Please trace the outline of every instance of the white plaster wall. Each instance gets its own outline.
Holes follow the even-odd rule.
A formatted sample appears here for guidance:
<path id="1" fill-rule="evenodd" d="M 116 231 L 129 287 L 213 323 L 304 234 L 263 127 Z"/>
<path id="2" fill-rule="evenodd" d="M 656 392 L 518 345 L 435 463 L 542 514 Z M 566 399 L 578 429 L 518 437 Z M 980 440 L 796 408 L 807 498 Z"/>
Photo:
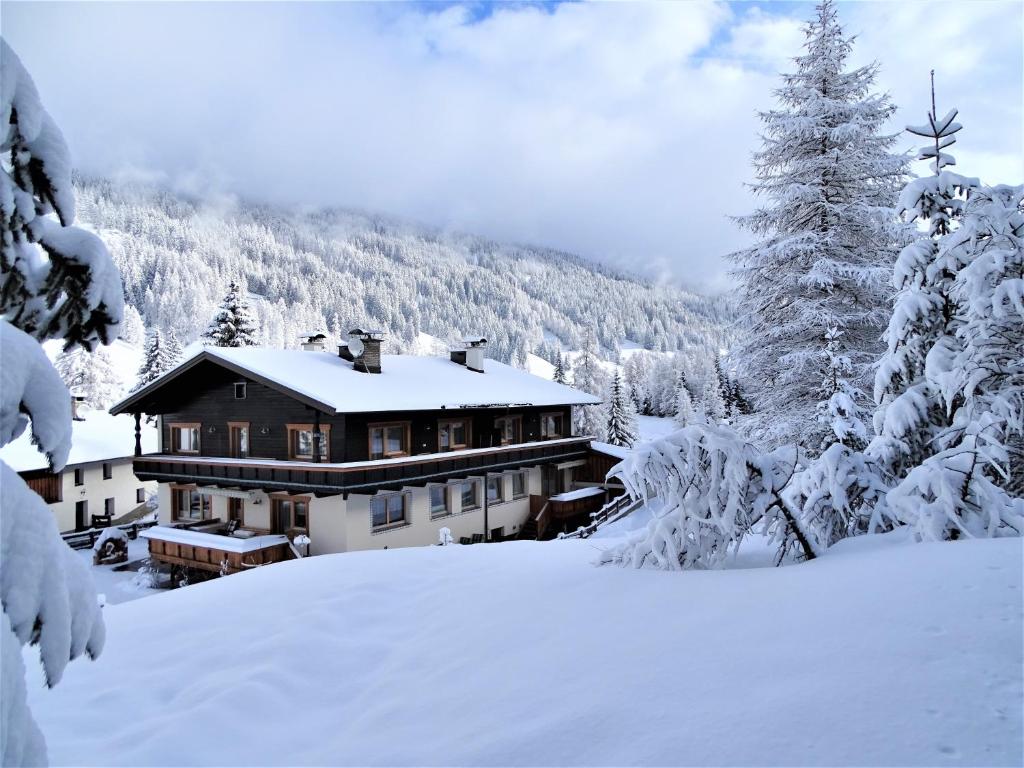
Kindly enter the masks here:
<path id="1" fill-rule="evenodd" d="M 62 501 L 48 505 L 55 517 L 60 532 L 74 531 L 76 527 L 76 502 L 83 500 L 88 501 L 88 510 L 85 522 L 88 526 L 92 514 L 104 514 L 106 498 L 115 498 L 114 518 L 119 517 L 137 508 L 136 489 L 143 487 L 148 495 L 158 488 L 155 482 L 142 482 L 134 475 L 131 458 L 112 462 L 111 479 L 103 480 L 102 464 L 84 466 L 84 484 L 77 487 L 74 482 L 74 468 L 67 468 L 61 473 Z"/>
<path id="2" fill-rule="evenodd" d="M 347 551 L 347 504 L 341 495 L 321 498 L 313 497 L 310 502 L 309 523 L 310 553 L 314 555 L 334 553 Z"/>
<path id="3" fill-rule="evenodd" d="M 170 484 L 166 483 L 160 483 L 158 489 L 158 520 L 161 525 L 168 525 L 172 523 L 173 519 L 171 509 L 171 501 Z"/>
<path id="4" fill-rule="evenodd" d="M 411 487 L 403 490 L 411 495 L 411 508 L 408 518 L 409 524 L 396 528 L 373 532 L 369 495 L 350 495 L 345 506 L 345 516 L 347 524 L 346 549 L 325 551 L 348 551 L 416 546 L 427 546 L 437 544 L 441 527 L 449 528 L 456 543 L 461 538 L 484 533 L 484 515 L 482 506 L 466 512 L 462 512 L 460 495 L 457 488 L 450 489 L 450 506 L 452 514 L 431 520 L 428 487 Z M 491 529 L 503 527 L 505 536 L 516 534 L 529 513 L 529 494 L 540 491 L 540 469 L 528 468 L 527 495 L 520 499 L 511 500 L 511 473 L 504 473 L 503 479 L 506 502 L 489 505 L 487 526 Z M 484 491 L 483 477 L 479 476 L 481 482 L 480 499 Z"/>

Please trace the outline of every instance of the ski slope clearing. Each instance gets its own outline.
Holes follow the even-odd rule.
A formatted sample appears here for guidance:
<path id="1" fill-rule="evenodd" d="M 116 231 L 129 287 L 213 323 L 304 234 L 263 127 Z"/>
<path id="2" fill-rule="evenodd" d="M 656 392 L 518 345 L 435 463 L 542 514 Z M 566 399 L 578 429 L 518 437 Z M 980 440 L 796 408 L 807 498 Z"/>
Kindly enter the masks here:
<path id="1" fill-rule="evenodd" d="M 105 609 L 109 641 L 99 661 L 71 665 L 57 690 L 44 691 L 36 663 L 29 663 L 30 704 L 47 738 L 53 764 L 217 765 L 698 765 L 1020 765 L 1022 757 L 1022 543 L 1019 538 L 910 545 L 897 534 L 845 541 L 814 562 L 796 566 L 675 573 L 592 566 L 596 551 L 609 540 L 532 542 L 360 552 L 289 562 Z"/>

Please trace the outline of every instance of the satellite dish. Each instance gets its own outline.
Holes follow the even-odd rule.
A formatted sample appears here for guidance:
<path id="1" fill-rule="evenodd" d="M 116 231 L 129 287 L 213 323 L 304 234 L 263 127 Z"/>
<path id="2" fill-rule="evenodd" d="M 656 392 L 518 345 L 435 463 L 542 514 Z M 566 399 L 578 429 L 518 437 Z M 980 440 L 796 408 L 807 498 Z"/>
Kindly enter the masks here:
<path id="1" fill-rule="evenodd" d="M 352 338 L 348 343 L 348 348 L 351 354 L 356 358 L 361 357 L 364 351 L 364 345 L 361 339 L 357 338 Z"/>

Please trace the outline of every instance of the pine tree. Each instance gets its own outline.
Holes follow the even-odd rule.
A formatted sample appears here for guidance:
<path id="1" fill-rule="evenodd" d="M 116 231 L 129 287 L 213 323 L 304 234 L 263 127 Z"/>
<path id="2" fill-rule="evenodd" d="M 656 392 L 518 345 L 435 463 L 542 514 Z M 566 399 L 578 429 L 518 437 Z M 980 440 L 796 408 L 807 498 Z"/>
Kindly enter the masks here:
<path id="1" fill-rule="evenodd" d="M 235 280 L 230 282 L 228 292 L 208 328 L 203 334 L 204 344 L 208 346 L 231 347 L 257 346 L 257 330 L 245 296 L 245 292 Z"/>
<path id="2" fill-rule="evenodd" d="M 575 388 L 593 395 L 600 395 L 604 389 L 604 374 L 600 369 L 596 354 L 596 345 L 593 330 L 588 328 L 580 353 L 573 367 L 573 384 Z M 574 406 L 573 410 L 577 433 L 583 435 L 600 435 L 603 431 L 601 405 L 592 406 Z"/>
<path id="3" fill-rule="evenodd" d="M 624 447 L 632 447 L 637 438 L 635 415 L 629 398 L 624 389 L 620 373 L 616 371 L 609 389 L 605 411 L 605 431 L 607 442 L 613 445 Z"/>
<path id="4" fill-rule="evenodd" d="M 158 378 L 173 366 L 175 362 L 170 358 L 171 350 L 169 350 L 159 329 L 154 329 L 147 336 L 143 359 L 137 375 L 137 382 L 132 391 L 140 389 Z"/>
<path id="5" fill-rule="evenodd" d="M 726 417 L 726 405 L 722 396 L 720 383 L 717 377 L 711 372 L 706 378 L 701 403 L 701 411 L 706 421 L 713 424 L 723 421 Z"/>
<path id="6" fill-rule="evenodd" d="M 837 442 L 857 450 L 863 449 L 867 443 L 867 433 L 859 403 L 863 401 L 863 394 L 854 388 L 848 379 L 853 370 L 849 358 L 839 352 L 842 333 L 838 328 L 827 328 L 824 335 L 825 343 L 822 353 L 822 375 L 820 397 L 816 410 L 819 432 L 818 447 L 823 451 L 831 444 Z"/>
<path id="7" fill-rule="evenodd" d="M 93 349 L 117 338 L 123 307 L 123 286 L 105 246 L 94 234 L 74 226 L 75 213 L 69 152 L 59 129 L 42 106 L 33 81 L 5 40 L 0 39 L 0 127 L 0 153 L 6 157 L 0 168 L 0 369 L 4 373 L 0 394 L 0 447 L 17 439 L 31 423 L 32 440 L 56 473 L 63 469 L 71 448 L 72 432 L 70 395 L 41 347 L 42 340 L 62 339 L 66 351 L 78 347 Z M 38 646 L 46 686 L 57 685 L 67 664 L 83 654 L 94 659 L 103 649 L 105 630 L 91 577 L 84 565 L 59 536 L 53 515 L 42 499 L 4 461 L 0 460 L 0 601 L 3 613 L 0 624 L 0 765 L 46 764 L 46 742 L 27 705 L 23 645 Z"/>
<path id="8" fill-rule="evenodd" d="M 854 386 L 865 389 L 881 347 L 879 339 L 891 309 L 887 282 L 902 234 L 893 209 L 905 172 L 905 158 L 890 151 L 897 137 L 880 132 L 895 109 L 887 96 L 871 93 L 878 69 L 876 64 L 845 71 L 852 44 L 839 25 L 834 0 L 822 0 L 805 31 L 805 50 L 776 92 L 779 108 L 761 114 L 764 127 L 762 146 L 754 158 L 757 180 L 753 188 L 767 203 L 738 222 L 760 240 L 755 246 L 731 255 L 739 285 L 738 295 L 745 335 L 737 355 L 756 410 L 745 423 L 753 438 L 769 445 L 812 441 L 816 425 L 814 411 L 818 398 L 821 327 L 836 327 L 844 331 L 840 353 L 851 359 Z"/>
<path id="9" fill-rule="evenodd" d="M 719 358 L 714 359 L 714 371 L 718 384 L 720 396 L 724 404 L 725 418 L 732 418 L 736 413 L 736 404 L 733 397 L 733 389 L 730 381 L 723 369 Z"/>
<path id="10" fill-rule="evenodd" d="M 68 389 L 75 395 L 83 398 L 85 404 L 94 409 L 106 409 L 120 397 L 124 384 L 117 373 L 112 360 L 106 349 L 99 347 L 91 353 L 85 349 L 77 348 L 62 353 L 56 363 L 57 370 Z"/>
<path id="11" fill-rule="evenodd" d="M 897 479 L 939 450 L 938 437 L 951 423 L 952 413 L 942 401 L 941 394 L 926 378 L 927 358 L 932 349 L 952 344 L 961 322 L 956 300 L 953 295 L 956 265 L 944 262 L 940 242 L 957 230 L 968 196 L 980 185 L 977 179 L 964 177 L 943 169 L 956 161 L 944 150 L 950 148 L 962 126 L 955 122 L 956 109 L 941 118 L 937 116 L 932 75 L 932 106 L 927 125 L 907 128 L 914 135 L 928 135 L 934 141 L 919 152 L 918 159 L 935 158 L 932 164 L 934 175 L 910 181 L 900 197 L 900 208 L 909 219 L 927 223 L 928 232 L 901 250 L 891 280 L 898 293 L 886 335 L 887 348 L 880 361 L 874 383 L 876 437 L 870 450 Z"/>
<path id="12" fill-rule="evenodd" d="M 919 539 L 945 539 L 1024 535 L 1024 498 L 1020 498 L 1021 452 L 1024 447 L 1024 186 L 983 187 L 978 181 L 943 170 L 955 161 L 944 150 L 954 143 L 956 109 L 938 119 L 932 83 L 932 107 L 926 126 L 912 127 L 910 132 L 933 139 L 918 157 L 932 160 L 933 176 L 910 182 L 901 198 L 902 207 L 918 220 L 928 220 L 929 233 L 903 249 L 894 271 L 894 284 L 900 290 L 887 335 L 888 349 L 879 366 L 876 382 L 876 437 L 868 448 L 900 482 L 886 496 L 888 520 L 910 526 Z"/>
<path id="13" fill-rule="evenodd" d="M 137 347 L 144 344 L 146 331 L 143 320 L 137 309 L 131 305 L 125 305 L 120 337 L 123 341 Z"/>
<path id="14" fill-rule="evenodd" d="M 560 351 L 556 351 L 555 354 L 553 380 L 556 383 L 563 384 L 567 384 L 567 379 L 563 357 Z"/>
<path id="15" fill-rule="evenodd" d="M 164 336 L 163 341 L 166 350 L 165 357 L 168 369 L 178 364 L 182 359 L 184 355 L 184 350 L 175 332 L 171 330 Z"/>
<path id="16" fill-rule="evenodd" d="M 681 376 L 680 382 L 680 386 L 677 387 L 674 420 L 679 426 L 684 427 L 694 423 L 696 416 L 691 396 L 688 388 L 685 383 L 685 378 Z"/>

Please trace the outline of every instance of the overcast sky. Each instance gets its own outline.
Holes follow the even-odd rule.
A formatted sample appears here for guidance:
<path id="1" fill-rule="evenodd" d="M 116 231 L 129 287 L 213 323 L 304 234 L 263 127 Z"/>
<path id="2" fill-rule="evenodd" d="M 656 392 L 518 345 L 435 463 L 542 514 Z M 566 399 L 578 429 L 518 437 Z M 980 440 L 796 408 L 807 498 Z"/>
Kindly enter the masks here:
<path id="1" fill-rule="evenodd" d="M 750 155 L 758 143 L 756 109 L 771 106 L 771 90 L 802 42 L 800 24 L 813 10 L 812 3 L 621 3 L 528 5 L 185 3 L 4 3 L 1 31 L 23 59 L 70 144 L 76 165 L 87 172 L 150 178 L 197 194 L 232 194 L 294 205 L 340 205 L 378 211 L 507 240 L 547 245 L 705 289 L 725 284 L 723 254 L 746 242 L 727 217 L 749 211 Z M 881 61 L 880 88 L 890 92 L 900 108 L 893 129 L 922 121 L 928 106 L 928 70 L 936 68 L 940 112 L 957 105 L 965 128 L 955 149 L 959 171 L 997 182 L 1024 182 L 1022 142 L 1022 2 L 843 2 L 839 16 L 858 39 L 854 63 Z"/>

